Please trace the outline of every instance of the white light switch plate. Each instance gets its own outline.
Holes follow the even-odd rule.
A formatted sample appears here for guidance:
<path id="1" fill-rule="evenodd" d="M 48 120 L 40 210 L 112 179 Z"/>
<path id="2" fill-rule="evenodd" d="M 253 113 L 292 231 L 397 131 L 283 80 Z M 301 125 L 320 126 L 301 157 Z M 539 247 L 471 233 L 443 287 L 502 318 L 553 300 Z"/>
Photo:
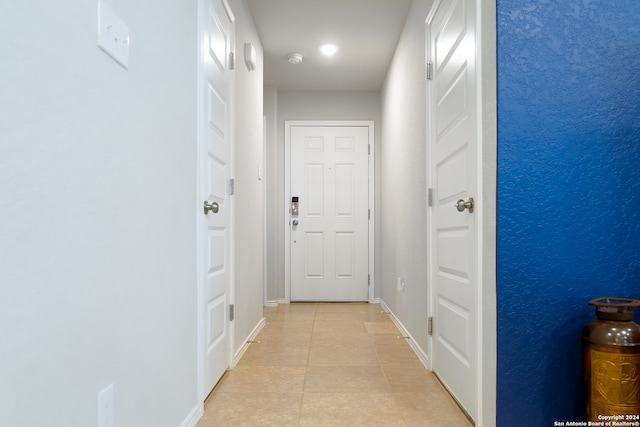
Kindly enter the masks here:
<path id="1" fill-rule="evenodd" d="M 128 69 L 130 40 L 129 29 L 127 25 L 123 22 L 103 0 L 99 0 L 98 5 L 98 44 L 101 49 L 126 69 Z"/>

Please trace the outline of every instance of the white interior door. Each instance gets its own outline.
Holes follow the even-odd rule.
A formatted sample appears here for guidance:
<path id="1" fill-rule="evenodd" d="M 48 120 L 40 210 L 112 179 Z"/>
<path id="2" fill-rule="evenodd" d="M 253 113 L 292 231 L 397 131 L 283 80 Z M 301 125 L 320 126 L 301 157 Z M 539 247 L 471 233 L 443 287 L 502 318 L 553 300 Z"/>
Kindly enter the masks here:
<path id="1" fill-rule="evenodd" d="M 433 192 L 430 230 L 432 303 L 433 315 L 432 366 L 434 371 L 472 418 L 476 419 L 477 409 L 478 363 L 477 348 L 479 277 L 478 273 L 477 230 L 477 210 L 472 214 L 471 209 L 457 210 L 457 204 L 461 199 L 463 204 L 477 197 L 477 165 L 478 129 L 476 65 L 475 7 L 473 0 L 443 0 L 435 4 L 427 22 L 427 56 L 432 80 L 429 85 L 430 157 L 430 186 Z"/>
<path id="2" fill-rule="evenodd" d="M 369 297 L 368 273 L 369 239 L 369 126 L 290 126 L 290 153 L 291 159 L 290 196 L 298 198 L 298 215 L 291 211 L 290 230 L 290 257 L 291 301 L 367 301 Z"/>
<path id="3" fill-rule="evenodd" d="M 231 336 L 229 314 L 231 299 L 232 267 L 231 234 L 232 202 L 229 193 L 229 181 L 232 175 L 233 131 L 231 110 L 232 88 L 232 77 L 229 68 L 229 56 L 233 47 L 233 16 L 224 0 L 203 0 L 204 18 L 202 40 L 202 60 L 200 88 L 201 92 L 200 119 L 200 203 L 204 204 L 199 209 L 204 218 L 201 222 L 200 250 L 201 298 L 203 315 L 204 386 L 204 397 L 209 393 L 226 370 L 231 366 Z"/>

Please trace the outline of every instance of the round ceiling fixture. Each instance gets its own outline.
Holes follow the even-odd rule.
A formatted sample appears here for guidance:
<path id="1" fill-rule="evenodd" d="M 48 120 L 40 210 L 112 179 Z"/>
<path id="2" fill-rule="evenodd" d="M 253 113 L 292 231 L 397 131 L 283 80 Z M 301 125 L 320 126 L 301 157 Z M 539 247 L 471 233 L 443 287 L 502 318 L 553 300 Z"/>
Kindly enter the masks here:
<path id="1" fill-rule="evenodd" d="M 332 44 L 327 44 L 320 46 L 320 51 L 325 55 L 329 56 L 333 55 L 338 51 L 338 47 L 336 45 Z"/>
<path id="2" fill-rule="evenodd" d="M 303 62 L 303 55 L 298 53 L 292 53 L 288 55 L 288 62 L 292 64 L 297 65 Z"/>

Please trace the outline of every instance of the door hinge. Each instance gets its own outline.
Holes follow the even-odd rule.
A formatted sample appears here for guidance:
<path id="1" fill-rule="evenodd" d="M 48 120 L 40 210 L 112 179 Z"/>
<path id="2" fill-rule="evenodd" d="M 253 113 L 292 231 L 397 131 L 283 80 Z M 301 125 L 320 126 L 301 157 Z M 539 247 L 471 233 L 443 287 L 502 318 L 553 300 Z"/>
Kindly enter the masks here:
<path id="1" fill-rule="evenodd" d="M 230 321 L 234 321 L 235 315 L 235 308 L 234 304 L 230 304 L 229 309 L 229 319 Z"/>
<path id="2" fill-rule="evenodd" d="M 368 213 L 368 220 L 371 220 L 371 211 L 369 208 Z"/>
<path id="3" fill-rule="evenodd" d="M 428 317 L 428 335 L 431 336 L 433 335 L 433 317 Z"/>
<path id="4" fill-rule="evenodd" d="M 368 153 L 370 156 L 371 152 L 371 146 L 369 143 L 368 148 Z"/>
<path id="5" fill-rule="evenodd" d="M 434 79 L 433 72 L 433 63 L 432 61 L 428 61 L 426 65 L 426 76 L 427 80 L 432 80 Z"/>
<path id="6" fill-rule="evenodd" d="M 235 179 L 230 179 L 229 182 L 229 195 L 234 195 L 235 191 Z"/>
<path id="7" fill-rule="evenodd" d="M 371 282 L 371 277 L 372 276 L 368 275 L 368 286 L 370 286 Z"/>
<path id="8" fill-rule="evenodd" d="M 235 54 L 234 52 L 230 52 L 229 55 L 229 67 L 228 65 L 229 70 L 234 70 L 235 68 Z"/>
<path id="9" fill-rule="evenodd" d="M 428 206 L 431 207 L 433 206 L 433 190 L 434 189 L 430 188 L 428 190 Z"/>

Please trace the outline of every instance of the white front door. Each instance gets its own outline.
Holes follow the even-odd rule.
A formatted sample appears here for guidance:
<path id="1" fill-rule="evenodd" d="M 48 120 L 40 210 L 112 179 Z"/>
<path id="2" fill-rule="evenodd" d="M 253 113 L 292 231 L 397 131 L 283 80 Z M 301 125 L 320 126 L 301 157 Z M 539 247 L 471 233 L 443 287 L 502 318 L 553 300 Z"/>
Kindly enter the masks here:
<path id="1" fill-rule="evenodd" d="M 433 75 L 428 87 L 428 107 L 430 135 L 430 186 L 433 192 L 430 226 L 431 256 L 430 271 L 433 317 L 432 366 L 435 373 L 472 418 L 476 419 L 477 410 L 478 362 L 477 346 L 479 281 L 477 240 L 478 178 L 477 174 L 478 140 L 478 123 L 476 65 L 475 4 L 473 0 L 443 0 L 435 4 L 427 22 L 427 60 L 432 63 L 428 72 Z M 463 205 L 475 198 L 476 209 L 473 213 Z M 464 210 L 460 212 L 457 207 L 458 202 Z"/>
<path id="2" fill-rule="evenodd" d="M 233 16 L 225 0 L 201 0 L 203 8 L 201 66 L 199 120 L 200 158 L 199 179 L 199 214 L 203 216 L 200 225 L 200 240 L 199 269 L 201 288 L 200 294 L 202 317 L 204 372 L 203 392 L 206 397 L 226 370 L 231 366 L 231 338 L 229 308 L 231 301 L 232 268 L 231 231 L 232 204 L 229 189 L 229 181 L 232 176 L 233 124 L 231 119 L 232 77 L 229 67 L 229 55 L 233 47 Z"/>
<path id="3" fill-rule="evenodd" d="M 290 160 L 291 164 L 289 209 L 295 199 L 298 204 L 298 213 L 290 212 L 290 253 L 291 301 L 367 301 L 369 297 L 368 275 L 369 265 L 369 148 L 370 128 L 366 126 L 290 126 Z"/>

